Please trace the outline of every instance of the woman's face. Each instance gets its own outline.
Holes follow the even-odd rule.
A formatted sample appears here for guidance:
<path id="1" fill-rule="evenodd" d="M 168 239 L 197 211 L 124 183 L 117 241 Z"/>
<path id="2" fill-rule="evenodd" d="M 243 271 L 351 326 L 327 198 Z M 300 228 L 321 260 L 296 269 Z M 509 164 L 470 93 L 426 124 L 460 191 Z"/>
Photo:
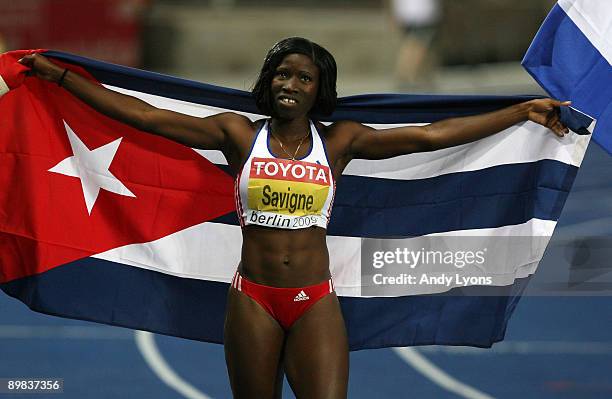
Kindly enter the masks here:
<path id="1" fill-rule="evenodd" d="M 293 119 L 307 114 L 311 110 L 315 103 L 317 96 L 319 84 L 319 69 L 308 56 L 296 53 L 285 56 L 276 69 L 271 84 L 271 91 L 273 98 L 273 105 L 278 117 L 285 119 Z"/>

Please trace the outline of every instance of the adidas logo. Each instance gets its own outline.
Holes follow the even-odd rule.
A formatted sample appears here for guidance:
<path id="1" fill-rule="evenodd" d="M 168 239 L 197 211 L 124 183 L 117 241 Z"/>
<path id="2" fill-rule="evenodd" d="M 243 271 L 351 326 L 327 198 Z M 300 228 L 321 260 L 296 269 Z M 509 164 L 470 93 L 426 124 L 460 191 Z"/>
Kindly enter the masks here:
<path id="1" fill-rule="evenodd" d="M 310 299 L 309 296 L 308 297 L 302 289 L 294 298 L 294 302 L 307 300 Z"/>

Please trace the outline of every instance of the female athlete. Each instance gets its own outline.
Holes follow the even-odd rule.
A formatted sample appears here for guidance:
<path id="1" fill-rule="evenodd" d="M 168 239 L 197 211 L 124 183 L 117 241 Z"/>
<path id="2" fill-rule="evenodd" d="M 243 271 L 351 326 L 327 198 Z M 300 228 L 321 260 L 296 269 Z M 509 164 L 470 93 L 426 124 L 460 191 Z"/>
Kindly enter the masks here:
<path id="1" fill-rule="evenodd" d="M 352 159 L 382 159 L 410 153 L 436 150 L 479 140 L 525 120 L 530 120 L 548 127 L 561 138 L 569 130 L 559 122 L 558 107 L 569 104 L 550 99 L 536 99 L 483 115 L 449 119 L 423 126 L 376 130 L 353 121 L 339 121 L 327 126 L 312 119 L 311 115 L 330 115 L 336 106 L 336 64 L 331 54 L 322 47 L 303 38 L 288 38 L 274 45 L 267 55 L 252 94 L 261 113 L 271 117 L 253 122 L 244 116 L 229 112 L 201 118 L 156 108 L 138 99 L 115 92 L 94 84 L 76 73 L 67 71 L 39 54 L 25 56 L 19 62 L 31 68 L 31 73 L 43 79 L 57 83 L 101 113 L 146 132 L 160 135 L 193 148 L 222 151 L 236 179 L 236 204 L 243 237 L 241 260 L 228 293 L 224 335 L 226 360 L 232 390 L 235 398 L 280 398 L 284 372 L 297 398 L 346 398 L 347 392 L 349 361 L 346 329 L 330 275 L 326 235 L 336 185 L 344 169 Z"/>

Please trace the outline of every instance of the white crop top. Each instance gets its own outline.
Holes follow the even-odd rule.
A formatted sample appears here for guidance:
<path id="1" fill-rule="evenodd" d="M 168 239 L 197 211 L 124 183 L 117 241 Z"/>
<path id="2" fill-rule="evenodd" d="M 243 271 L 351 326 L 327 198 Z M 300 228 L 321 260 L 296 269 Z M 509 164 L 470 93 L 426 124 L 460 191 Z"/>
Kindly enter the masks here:
<path id="1" fill-rule="evenodd" d="M 326 228 L 329 222 L 335 191 L 335 184 L 323 142 L 313 122 L 310 122 L 310 151 L 304 158 L 293 160 L 277 158 L 270 151 L 269 121 L 266 121 L 257 133 L 248 157 L 236 179 L 235 186 L 236 207 L 241 226 L 250 225 L 257 225 L 285 229 L 299 229 L 314 226 Z"/>

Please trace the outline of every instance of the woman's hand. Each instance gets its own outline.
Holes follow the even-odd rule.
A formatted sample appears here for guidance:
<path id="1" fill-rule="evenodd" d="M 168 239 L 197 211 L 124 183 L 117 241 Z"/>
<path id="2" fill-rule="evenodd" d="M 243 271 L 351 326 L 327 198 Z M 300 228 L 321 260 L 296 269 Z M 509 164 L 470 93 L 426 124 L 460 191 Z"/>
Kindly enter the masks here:
<path id="1" fill-rule="evenodd" d="M 560 115 L 559 108 L 562 106 L 568 106 L 572 103 L 568 101 L 563 102 L 553 99 L 547 98 L 545 99 L 540 99 L 532 100 L 526 103 L 528 106 L 528 120 L 535 122 L 551 129 L 557 136 L 562 137 L 569 132 L 569 129 L 560 122 Z"/>
<path id="2" fill-rule="evenodd" d="M 29 73 L 40 78 L 54 83 L 58 82 L 64 72 L 64 68 L 58 66 L 52 62 L 46 57 L 40 54 L 37 53 L 23 56 L 18 62 L 30 68 L 31 72 Z"/>

